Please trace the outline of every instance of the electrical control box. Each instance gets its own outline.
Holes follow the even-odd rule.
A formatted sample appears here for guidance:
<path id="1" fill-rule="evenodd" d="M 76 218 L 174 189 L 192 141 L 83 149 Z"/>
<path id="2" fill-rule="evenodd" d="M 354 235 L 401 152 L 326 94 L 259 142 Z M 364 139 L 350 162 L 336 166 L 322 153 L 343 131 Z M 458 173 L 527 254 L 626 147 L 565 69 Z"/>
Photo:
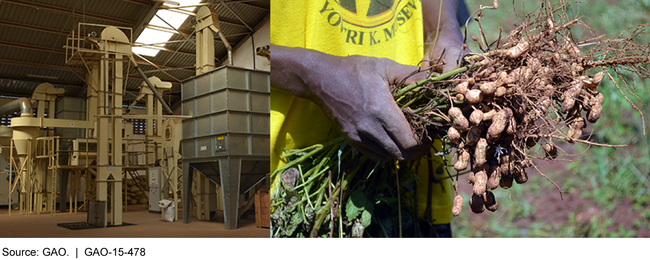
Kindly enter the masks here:
<path id="1" fill-rule="evenodd" d="M 161 200 L 161 190 L 162 180 L 161 167 L 150 167 L 148 171 L 149 187 L 149 197 L 148 195 L 149 200 L 148 204 L 149 208 L 149 212 L 153 212 L 160 213 L 161 209 L 159 205 L 159 201 Z"/>

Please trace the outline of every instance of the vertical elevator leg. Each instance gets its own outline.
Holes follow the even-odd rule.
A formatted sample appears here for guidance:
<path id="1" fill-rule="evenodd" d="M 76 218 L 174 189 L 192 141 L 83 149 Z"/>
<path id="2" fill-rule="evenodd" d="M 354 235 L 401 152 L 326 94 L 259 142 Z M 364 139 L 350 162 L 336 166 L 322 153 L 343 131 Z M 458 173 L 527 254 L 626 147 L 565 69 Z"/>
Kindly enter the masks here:
<path id="1" fill-rule="evenodd" d="M 241 157 L 223 157 L 219 158 L 220 176 L 222 187 L 222 194 L 224 209 L 224 220 L 226 229 L 236 229 L 238 220 L 239 199 L 241 170 Z"/>
<path id="2" fill-rule="evenodd" d="M 183 223 L 189 223 L 191 206 L 190 207 L 191 201 L 192 179 L 192 171 L 189 160 L 182 160 L 182 176 L 183 180 L 182 183 L 183 187 L 182 191 Z"/>
<path id="3" fill-rule="evenodd" d="M 61 174 L 59 180 L 59 189 L 60 193 L 59 198 L 60 212 L 66 212 L 67 210 L 67 201 L 68 179 L 70 172 L 70 170 L 68 170 L 64 169 L 54 174 Z M 71 200 L 71 204 L 72 206 L 72 202 Z"/>

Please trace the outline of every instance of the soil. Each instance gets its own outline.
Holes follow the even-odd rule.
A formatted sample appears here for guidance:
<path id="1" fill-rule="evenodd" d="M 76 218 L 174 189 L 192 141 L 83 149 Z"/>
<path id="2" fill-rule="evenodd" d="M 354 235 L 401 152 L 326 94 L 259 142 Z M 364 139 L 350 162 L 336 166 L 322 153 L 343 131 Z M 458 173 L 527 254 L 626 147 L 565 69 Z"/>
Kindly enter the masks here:
<path id="1" fill-rule="evenodd" d="M 597 206 L 593 200 L 583 198 L 579 190 L 572 191 L 571 193 L 564 192 L 562 199 L 557 189 L 543 189 L 538 193 L 532 194 L 526 198 L 527 202 L 535 208 L 534 213 L 527 217 L 518 219 L 514 222 L 514 226 L 523 228 L 529 226 L 533 223 L 538 222 L 549 224 L 556 229 L 569 221 L 569 213 L 575 213 L 578 228 L 588 230 L 595 217 L 599 219 L 601 224 L 603 219 L 609 219 L 613 220 L 613 224 L 608 227 L 608 231 L 615 232 L 619 230 L 619 225 L 623 224 L 625 230 L 635 230 L 634 221 L 639 218 L 639 213 L 633 211 L 634 200 L 626 198 L 616 206 L 615 210 L 611 211 L 606 211 Z M 573 174 L 565 168 L 568 161 L 555 161 L 551 162 L 542 160 L 535 160 L 535 163 L 542 172 L 549 173 L 551 172 L 556 173 L 552 180 L 561 187 L 563 183 L 567 178 L 562 176 L 570 176 Z M 478 223 L 482 223 L 488 220 L 491 214 L 499 214 L 499 211 L 494 213 L 490 212 L 486 212 L 479 214 L 475 214 L 470 211 L 468 207 L 465 207 L 462 214 L 466 214 L 471 218 L 471 223 L 477 223 L 475 228 L 481 228 Z M 462 193 L 468 194 L 472 194 L 472 186 L 461 181 L 459 188 Z M 637 230 L 636 237 L 650 237 L 650 230 L 646 228 Z M 529 182 L 540 181 L 546 181 L 543 177 L 535 173 L 531 173 Z M 573 147 L 565 144 L 559 147 L 571 152 Z M 528 168 L 529 173 L 533 172 Z"/>

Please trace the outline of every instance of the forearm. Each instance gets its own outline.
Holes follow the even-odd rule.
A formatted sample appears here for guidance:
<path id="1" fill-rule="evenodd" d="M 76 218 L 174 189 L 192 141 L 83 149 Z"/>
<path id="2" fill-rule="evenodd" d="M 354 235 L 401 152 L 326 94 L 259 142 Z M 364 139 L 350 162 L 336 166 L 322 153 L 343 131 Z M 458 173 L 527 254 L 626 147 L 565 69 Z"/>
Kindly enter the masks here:
<path id="1" fill-rule="evenodd" d="M 436 37 L 440 33 L 444 34 L 446 33 L 459 31 L 460 26 L 456 19 L 456 15 L 458 4 L 458 0 L 422 0 L 423 12 L 423 26 L 425 43 L 432 44 Z M 462 43 L 462 38 L 458 33 L 456 40 L 460 40 Z"/>
<path id="2" fill-rule="evenodd" d="M 463 39 L 460 30 L 460 26 L 456 18 L 458 4 L 458 0 L 422 0 L 423 12 L 423 19 L 425 59 L 436 59 L 441 56 L 443 49 L 453 46 L 457 46 L 456 54 L 462 47 Z M 450 50 L 446 50 L 448 53 Z"/>
<path id="3" fill-rule="evenodd" d="M 333 66 L 338 62 L 340 58 L 335 56 L 312 50 L 302 48 L 271 45 L 271 87 L 285 91 L 302 98 L 312 99 L 316 93 L 316 88 L 320 87 L 320 77 L 324 77 L 326 72 L 332 71 Z"/>

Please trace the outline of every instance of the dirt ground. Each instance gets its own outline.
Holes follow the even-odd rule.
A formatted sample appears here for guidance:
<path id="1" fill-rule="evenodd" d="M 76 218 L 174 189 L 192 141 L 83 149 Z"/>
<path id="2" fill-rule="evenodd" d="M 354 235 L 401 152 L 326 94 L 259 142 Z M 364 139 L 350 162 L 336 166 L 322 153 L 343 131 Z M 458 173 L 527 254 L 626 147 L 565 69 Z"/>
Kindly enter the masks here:
<path id="1" fill-rule="evenodd" d="M 574 190 L 570 192 L 565 191 L 561 197 L 557 189 L 543 189 L 538 193 L 532 194 L 526 197 L 527 202 L 537 209 L 534 213 L 525 218 L 519 218 L 513 224 L 518 227 L 526 227 L 533 223 L 538 222 L 550 224 L 555 228 L 559 227 L 569 222 L 569 213 L 575 213 L 575 219 L 578 223 L 579 228 L 587 230 L 595 218 L 603 219 L 607 218 L 614 220 L 614 224 L 607 228 L 610 231 L 618 231 L 619 224 L 623 224 L 626 230 L 634 230 L 634 220 L 638 218 L 632 214 L 634 202 L 627 198 L 617 205 L 614 211 L 606 211 L 596 206 L 594 201 L 582 197 L 579 190 Z M 552 172 L 554 177 L 552 179 L 558 186 L 563 187 L 563 183 L 572 173 L 565 168 L 568 161 L 558 161 L 552 162 L 541 160 L 536 160 L 535 163 L 541 171 L 547 173 Z M 499 214 L 499 210 L 495 212 L 486 211 L 480 214 L 473 213 L 467 207 L 462 213 L 470 217 L 472 223 L 482 223 L 490 217 L 490 214 Z M 461 179 L 458 189 L 466 194 L 472 194 L 472 186 Z M 529 175 L 529 182 L 548 181 L 532 170 L 528 169 Z M 642 229 L 637 232 L 636 237 L 650 237 L 650 230 L 646 229 Z M 572 146 L 568 145 L 560 147 L 570 152 L 574 152 Z"/>

